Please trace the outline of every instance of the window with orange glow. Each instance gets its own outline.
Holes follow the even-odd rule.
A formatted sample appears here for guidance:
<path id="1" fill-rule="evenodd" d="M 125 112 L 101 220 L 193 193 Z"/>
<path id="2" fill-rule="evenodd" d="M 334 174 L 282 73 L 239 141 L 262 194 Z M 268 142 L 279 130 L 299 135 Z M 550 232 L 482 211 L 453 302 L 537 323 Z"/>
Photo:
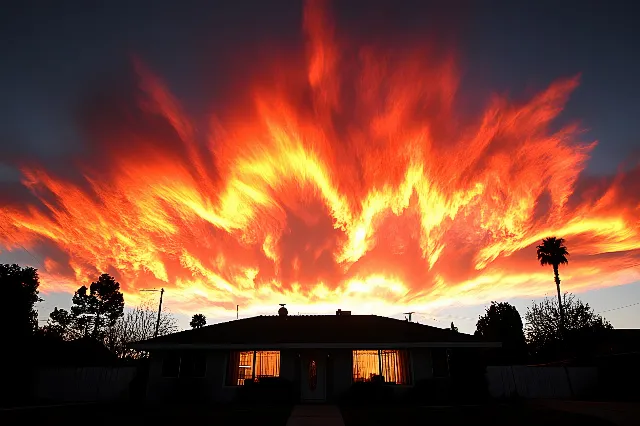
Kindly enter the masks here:
<path id="1" fill-rule="evenodd" d="M 230 352 L 226 381 L 226 385 L 231 386 L 240 386 L 244 384 L 246 380 L 252 380 L 256 381 L 266 377 L 279 377 L 280 369 L 280 351 L 245 351 L 241 352 Z"/>
<path id="2" fill-rule="evenodd" d="M 353 381 L 371 381 L 376 376 L 382 375 L 384 382 L 407 385 L 411 383 L 411 377 L 409 355 L 408 351 L 404 350 L 353 350 Z"/>

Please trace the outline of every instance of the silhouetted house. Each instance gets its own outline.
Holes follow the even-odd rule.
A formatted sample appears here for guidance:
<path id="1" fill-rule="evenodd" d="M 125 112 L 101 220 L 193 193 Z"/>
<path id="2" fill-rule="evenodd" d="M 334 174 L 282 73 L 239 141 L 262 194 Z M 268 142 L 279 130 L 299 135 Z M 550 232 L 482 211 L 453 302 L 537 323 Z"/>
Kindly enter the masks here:
<path id="1" fill-rule="evenodd" d="M 608 331 L 597 345 L 597 356 L 590 358 L 584 363 L 598 367 L 598 396 L 603 400 L 640 401 L 640 388 L 638 384 L 640 380 L 640 329 L 615 329 Z"/>
<path id="2" fill-rule="evenodd" d="M 151 352 L 151 360 L 147 396 L 150 400 L 183 398 L 222 401 L 235 399 L 239 392 L 251 388 L 286 382 L 294 398 L 304 401 L 320 401 L 337 398 L 347 393 L 354 383 L 372 381 L 393 389 L 392 393 L 402 393 L 418 383 L 436 377 L 448 377 L 451 371 L 452 354 L 500 346 L 497 342 L 485 342 L 474 336 L 410 322 L 372 315 L 353 315 L 339 310 L 336 315 L 304 316 L 286 316 L 286 309 L 281 309 L 279 316 L 260 316 L 211 325 L 132 344 L 132 348 Z"/>
<path id="3" fill-rule="evenodd" d="M 38 346 L 38 350 L 42 355 L 39 359 L 39 366 L 69 366 L 76 367 L 99 366 L 114 365 L 118 360 L 117 356 L 106 348 L 103 343 L 93 338 L 85 337 L 69 341 L 65 341 L 53 339 L 41 339 Z"/>
<path id="4" fill-rule="evenodd" d="M 640 353 L 640 329 L 615 329 L 611 330 L 607 330 L 605 337 L 602 339 L 603 341 L 600 345 L 600 353 L 604 355 L 607 354 L 617 354 Z"/>

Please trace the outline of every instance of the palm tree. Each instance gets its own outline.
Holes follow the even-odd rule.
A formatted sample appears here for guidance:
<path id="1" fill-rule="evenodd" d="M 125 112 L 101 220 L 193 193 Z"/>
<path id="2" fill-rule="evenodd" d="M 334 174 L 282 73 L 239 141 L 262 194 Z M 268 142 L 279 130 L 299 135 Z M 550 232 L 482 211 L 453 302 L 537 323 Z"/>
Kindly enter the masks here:
<path id="1" fill-rule="evenodd" d="M 195 329 L 203 327 L 206 325 L 206 317 L 202 314 L 194 314 L 192 318 L 190 325 L 193 329 Z"/>
<path id="2" fill-rule="evenodd" d="M 549 265 L 553 266 L 555 281 L 557 289 L 557 293 L 560 317 L 560 328 L 561 335 L 564 335 L 565 318 L 564 317 L 564 310 L 562 302 L 560 286 L 559 269 L 559 264 L 568 264 L 567 256 L 569 256 L 569 252 L 564 244 L 565 240 L 563 238 L 550 237 L 542 239 L 542 244 L 537 246 L 537 257 L 542 266 Z"/>

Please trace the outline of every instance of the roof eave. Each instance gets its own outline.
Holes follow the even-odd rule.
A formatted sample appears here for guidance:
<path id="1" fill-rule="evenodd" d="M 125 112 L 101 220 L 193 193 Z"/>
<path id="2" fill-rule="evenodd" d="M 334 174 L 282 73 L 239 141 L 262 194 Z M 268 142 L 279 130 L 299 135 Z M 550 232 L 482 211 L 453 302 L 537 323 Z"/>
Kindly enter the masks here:
<path id="1" fill-rule="evenodd" d="M 363 349 L 386 349 L 409 348 L 498 348 L 503 345 L 499 342 L 416 342 L 368 343 L 339 343 L 335 342 L 321 343 L 248 343 L 237 344 L 225 343 L 220 344 L 202 343 L 156 343 L 149 341 L 129 344 L 128 347 L 132 349 L 149 351 L 168 350 L 268 350 L 291 349 Z"/>

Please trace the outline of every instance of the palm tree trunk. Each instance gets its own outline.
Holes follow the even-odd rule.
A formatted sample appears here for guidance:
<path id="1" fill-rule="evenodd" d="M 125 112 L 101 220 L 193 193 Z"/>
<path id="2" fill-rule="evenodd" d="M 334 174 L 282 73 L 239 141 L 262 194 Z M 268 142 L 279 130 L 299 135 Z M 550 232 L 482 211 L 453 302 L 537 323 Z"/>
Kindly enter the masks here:
<path id="1" fill-rule="evenodd" d="M 565 331 L 565 327 L 564 308 L 562 302 L 560 286 L 559 269 L 558 265 L 553 265 L 555 281 L 557 289 L 557 294 L 559 306 L 560 322 L 560 334 L 563 339 L 564 337 Z"/>

